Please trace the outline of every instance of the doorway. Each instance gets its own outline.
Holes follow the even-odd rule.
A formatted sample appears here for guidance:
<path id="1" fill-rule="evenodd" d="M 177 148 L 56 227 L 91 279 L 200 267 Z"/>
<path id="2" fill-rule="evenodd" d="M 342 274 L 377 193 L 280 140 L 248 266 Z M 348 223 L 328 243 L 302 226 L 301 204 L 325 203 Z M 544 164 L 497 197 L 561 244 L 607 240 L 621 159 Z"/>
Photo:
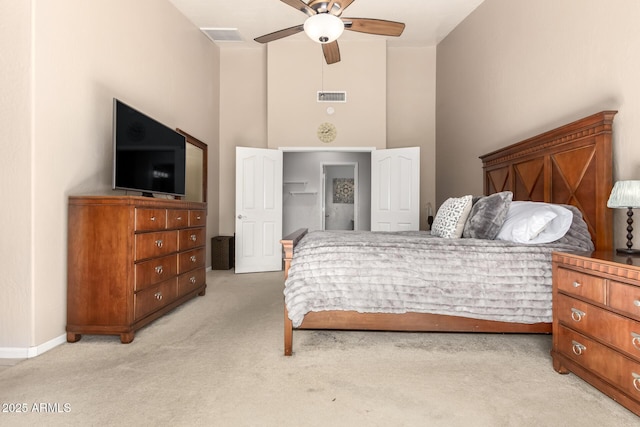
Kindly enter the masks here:
<path id="1" fill-rule="evenodd" d="M 343 162 L 339 163 L 321 163 L 322 183 L 322 230 L 358 230 L 358 163 L 352 162 Z"/>
<path id="2" fill-rule="evenodd" d="M 300 150 L 283 151 L 283 234 L 287 235 L 301 228 L 306 228 L 310 231 L 323 230 L 325 215 L 323 208 L 325 200 L 323 165 L 357 165 L 357 194 L 354 190 L 354 226 L 356 230 L 370 230 L 371 224 L 371 151 L 360 151 L 356 149 L 344 150 L 330 149 Z"/>

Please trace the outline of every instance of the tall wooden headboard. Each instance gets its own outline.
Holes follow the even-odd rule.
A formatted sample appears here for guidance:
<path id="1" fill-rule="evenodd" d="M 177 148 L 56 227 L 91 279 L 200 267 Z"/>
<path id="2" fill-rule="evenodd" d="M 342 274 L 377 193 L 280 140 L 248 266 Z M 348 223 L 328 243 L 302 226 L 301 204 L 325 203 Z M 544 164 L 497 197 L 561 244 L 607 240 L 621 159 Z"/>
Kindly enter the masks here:
<path id="1" fill-rule="evenodd" d="M 483 163 L 484 177 L 484 193 L 489 194 L 502 191 L 512 191 L 514 200 L 525 200 L 565 204 L 570 204 L 580 209 L 587 224 L 597 250 L 613 250 L 613 219 L 612 210 L 605 207 L 613 185 L 612 170 L 612 127 L 613 119 L 617 111 L 603 111 L 592 115 L 480 157 Z"/>

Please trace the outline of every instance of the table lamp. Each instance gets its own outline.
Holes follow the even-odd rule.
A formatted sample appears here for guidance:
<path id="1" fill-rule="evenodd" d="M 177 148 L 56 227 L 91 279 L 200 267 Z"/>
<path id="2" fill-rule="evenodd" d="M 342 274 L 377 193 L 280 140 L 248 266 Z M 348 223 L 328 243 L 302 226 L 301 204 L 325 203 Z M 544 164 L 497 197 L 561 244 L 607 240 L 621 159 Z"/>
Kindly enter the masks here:
<path id="1" fill-rule="evenodd" d="M 612 208 L 627 208 L 627 249 L 619 248 L 615 251 L 620 254 L 640 254 L 640 250 L 632 249 L 633 229 L 633 208 L 640 208 L 640 180 L 629 180 L 625 181 L 619 181 L 615 183 L 606 206 Z"/>

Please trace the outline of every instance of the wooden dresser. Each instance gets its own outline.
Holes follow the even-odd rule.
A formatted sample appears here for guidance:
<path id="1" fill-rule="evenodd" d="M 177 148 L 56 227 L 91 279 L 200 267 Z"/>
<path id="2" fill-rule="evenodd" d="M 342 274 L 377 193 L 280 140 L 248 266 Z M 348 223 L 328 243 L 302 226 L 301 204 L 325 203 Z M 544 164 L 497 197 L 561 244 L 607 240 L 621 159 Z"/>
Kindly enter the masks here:
<path id="1" fill-rule="evenodd" d="M 77 342 L 83 334 L 118 334 L 122 343 L 129 343 L 134 339 L 135 331 L 193 297 L 205 294 L 206 204 L 167 199 L 131 196 L 88 196 L 69 198 L 68 213 L 68 237 L 67 342 Z"/>
<path id="2" fill-rule="evenodd" d="M 556 252 L 553 256 L 553 341 L 552 356 L 554 369 L 561 373 L 574 373 L 636 414 L 640 416 L 640 257 L 617 256 L 612 252 L 598 252 L 579 254 Z"/>

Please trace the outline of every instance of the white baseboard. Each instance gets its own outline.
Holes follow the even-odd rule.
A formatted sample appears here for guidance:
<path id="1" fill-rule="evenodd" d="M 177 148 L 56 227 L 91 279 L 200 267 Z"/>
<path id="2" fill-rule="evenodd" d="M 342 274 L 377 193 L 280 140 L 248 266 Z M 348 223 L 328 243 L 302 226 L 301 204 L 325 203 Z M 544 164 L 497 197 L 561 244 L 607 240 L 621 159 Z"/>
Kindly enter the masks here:
<path id="1" fill-rule="evenodd" d="M 53 348 L 66 342 L 66 334 L 63 334 L 38 346 L 22 348 L 18 347 L 0 347 L 0 359 L 19 359 L 32 358 L 40 355 L 52 349 Z"/>

